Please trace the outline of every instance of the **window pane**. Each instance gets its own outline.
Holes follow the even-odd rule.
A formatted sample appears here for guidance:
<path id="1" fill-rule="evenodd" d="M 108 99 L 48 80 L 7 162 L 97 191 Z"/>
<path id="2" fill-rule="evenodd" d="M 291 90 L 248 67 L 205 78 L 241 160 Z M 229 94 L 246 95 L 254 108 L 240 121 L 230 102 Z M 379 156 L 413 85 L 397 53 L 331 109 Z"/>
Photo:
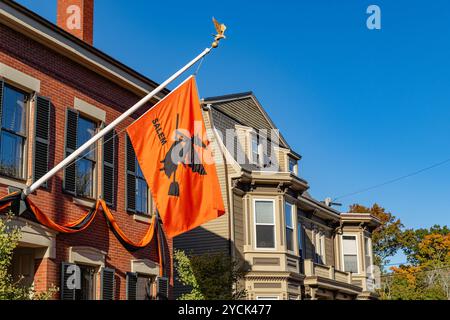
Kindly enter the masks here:
<path id="1" fill-rule="evenodd" d="M 257 225 L 256 228 L 256 237 L 257 247 L 260 248 L 274 248 L 275 244 L 274 239 L 274 226 L 264 225 Z"/>
<path id="2" fill-rule="evenodd" d="M 293 206 L 289 203 L 285 202 L 285 216 L 286 226 L 292 228 L 293 228 L 293 214 L 292 216 Z"/>
<path id="3" fill-rule="evenodd" d="M 294 231 L 292 229 L 286 228 L 286 241 L 287 249 L 291 251 L 295 250 L 294 249 L 293 241 Z"/>
<path id="4" fill-rule="evenodd" d="M 289 159 L 289 170 L 290 172 L 295 174 L 295 167 L 297 163 L 295 160 L 291 159 Z"/>
<path id="5" fill-rule="evenodd" d="M 8 132 L 2 131 L 1 136 L 0 168 L 1 172 L 5 175 L 12 177 L 19 178 L 23 178 L 23 138 L 15 135 Z"/>
<path id="6" fill-rule="evenodd" d="M 83 144 L 89 140 L 95 135 L 96 129 L 96 123 L 87 119 L 80 117 L 78 119 L 77 146 L 79 147 L 83 145 Z M 86 150 L 86 151 L 82 156 L 86 157 L 93 160 L 95 159 L 95 154 L 94 150 L 97 144 L 93 144 L 90 148 Z"/>
<path id="7" fill-rule="evenodd" d="M 358 273 L 357 258 L 357 256 L 355 255 L 344 255 L 344 270 L 345 272 L 349 272 Z"/>
<path id="8" fill-rule="evenodd" d="M 95 164 L 91 161 L 86 159 L 79 159 L 76 166 L 76 180 L 77 186 L 76 184 L 77 195 L 84 197 L 93 197 L 93 186 L 94 168 Z"/>
<path id="9" fill-rule="evenodd" d="M 303 231 L 302 226 L 299 222 L 297 228 L 298 234 L 298 239 L 299 251 L 299 255 L 302 252 L 303 248 Z"/>
<path id="10" fill-rule="evenodd" d="M 139 276 L 137 282 L 137 293 L 136 300 L 151 300 L 152 298 L 152 294 L 153 288 L 152 279 L 148 277 Z"/>
<path id="11" fill-rule="evenodd" d="M 146 183 L 144 179 L 137 178 L 136 181 L 136 211 L 139 213 L 143 213 L 147 214 L 148 212 L 148 188 Z"/>
<path id="12" fill-rule="evenodd" d="M 136 171 L 136 176 L 140 178 L 144 178 L 144 176 L 141 169 L 139 164 L 137 160 L 137 158 L 135 163 Z"/>
<path id="13" fill-rule="evenodd" d="M 253 159 L 252 160 L 254 164 L 259 164 L 259 156 L 258 143 L 258 139 L 257 135 L 253 134 L 252 137 L 252 147 L 251 145 L 252 155 Z"/>
<path id="14" fill-rule="evenodd" d="M 2 113 L 2 127 L 20 134 L 25 135 L 26 112 L 25 107 L 26 103 L 25 103 L 27 95 L 8 86 L 4 86 L 4 101 Z"/>
<path id="15" fill-rule="evenodd" d="M 273 202 L 269 201 L 256 201 L 255 205 L 256 215 L 256 223 L 259 224 L 274 224 L 273 209 Z"/>
<path id="16" fill-rule="evenodd" d="M 357 253 L 356 241 L 356 237 L 354 236 L 343 236 L 343 250 L 344 254 L 349 254 L 356 255 Z"/>

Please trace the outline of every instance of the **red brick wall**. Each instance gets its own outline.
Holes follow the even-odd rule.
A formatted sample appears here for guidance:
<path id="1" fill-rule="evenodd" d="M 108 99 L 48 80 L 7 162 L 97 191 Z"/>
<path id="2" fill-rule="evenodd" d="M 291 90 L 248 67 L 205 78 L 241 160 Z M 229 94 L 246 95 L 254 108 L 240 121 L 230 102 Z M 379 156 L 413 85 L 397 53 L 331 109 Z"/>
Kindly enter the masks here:
<path id="1" fill-rule="evenodd" d="M 41 94 L 51 99 L 55 111 L 52 117 L 52 125 L 50 153 L 50 168 L 64 159 L 64 140 L 66 108 L 73 106 L 75 96 L 107 112 L 107 122 L 111 122 L 121 114 L 121 112 L 135 103 L 139 97 L 86 68 L 13 30 L 0 24 L 0 62 L 19 70 L 41 81 Z M 133 253 L 127 251 L 108 228 L 104 217 L 101 213 L 87 230 L 78 234 L 57 236 L 56 259 L 51 261 L 43 260 L 37 269 L 37 277 L 42 281 L 47 280 L 47 285 L 39 283 L 38 288 L 48 288 L 53 283 L 59 287 L 60 271 L 60 263 L 69 259 L 69 246 L 89 246 L 107 252 L 106 265 L 117 270 L 116 287 L 120 289 L 117 298 L 125 299 L 125 273 L 131 269 L 130 259 L 151 259 L 158 262 L 156 246 L 154 242 L 148 247 Z M 59 172 L 50 182 L 50 190 L 39 190 L 30 197 L 43 211 L 60 224 L 78 219 L 87 209 L 74 204 L 72 196 L 62 193 L 63 172 Z M 125 211 L 125 137 L 123 132 L 119 137 L 118 154 L 117 209 L 113 213 L 122 229 L 132 240 L 137 241 L 144 235 L 149 225 L 137 222 Z M 130 118 L 117 128 L 118 133 L 126 128 L 134 120 Z M 0 195 L 6 194 L 7 190 L 6 186 L 0 186 Z M 167 270 L 172 279 L 172 261 Z M 169 239 L 170 255 L 172 254 L 172 241 Z"/>
<path id="2" fill-rule="evenodd" d="M 88 43 L 91 44 L 93 43 L 93 34 L 94 12 L 94 0 L 58 0 L 57 13 L 57 24 L 62 28 Z M 70 6 L 75 6 L 75 8 L 78 8 L 80 15 L 80 24 L 79 26 L 73 23 L 78 18 L 73 16 L 79 13 L 72 10 L 68 10 Z"/>

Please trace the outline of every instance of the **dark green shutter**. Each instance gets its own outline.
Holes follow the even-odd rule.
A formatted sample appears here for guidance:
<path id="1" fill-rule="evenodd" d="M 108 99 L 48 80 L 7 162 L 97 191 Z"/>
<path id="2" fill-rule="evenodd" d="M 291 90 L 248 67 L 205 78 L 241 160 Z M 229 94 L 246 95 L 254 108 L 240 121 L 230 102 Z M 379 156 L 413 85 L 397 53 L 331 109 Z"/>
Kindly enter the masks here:
<path id="1" fill-rule="evenodd" d="M 126 299 L 129 300 L 136 300 L 137 298 L 137 285 L 138 277 L 137 273 L 126 272 Z"/>
<path id="2" fill-rule="evenodd" d="M 169 296 L 169 279 L 166 277 L 158 277 L 156 278 L 157 290 L 157 299 L 160 300 L 167 300 Z"/>
<path id="3" fill-rule="evenodd" d="M 75 300 L 75 289 L 70 289 L 67 287 L 67 283 L 68 279 L 72 274 L 67 274 L 67 270 L 69 266 L 73 266 L 74 264 L 63 262 L 61 266 L 61 276 L 60 295 L 60 299 L 63 300 Z"/>
<path id="4" fill-rule="evenodd" d="M 72 109 L 67 109 L 66 118 L 66 125 L 65 140 L 66 138 L 65 147 L 65 156 L 67 157 L 76 150 L 77 146 L 77 135 L 78 119 L 79 115 L 77 111 Z M 73 162 L 66 167 L 64 173 L 64 191 L 72 195 L 76 195 L 76 164 L 77 163 Z"/>
<path id="5" fill-rule="evenodd" d="M 33 163 L 34 167 L 33 174 L 33 181 L 36 181 L 46 174 L 48 172 L 49 158 L 50 134 L 51 103 L 49 99 L 40 96 L 36 96 L 35 103 L 35 129 L 34 152 L 34 159 Z M 47 182 L 42 186 L 47 188 Z"/>
<path id="6" fill-rule="evenodd" d="M 102 268 L 101 273 L 101 300 L 114 300 L 114 293 L 115 287 L 114 289 L 115 280 L 114 278 L 115 274 L 115 270 L 113 269 L 106 268 Z"/>
<path id="7" fill-rule="evenodd" d="M 136 157 L 134 149 L 128 135 L 126 137 L 126 207 L 127 211 L 132 212 L 136 212 L 136 177 L 135 179 L 136 171 Z"/>
<path id="8" fill-rule="evenodd" d="M 115 138 L 115 134 L 114 129 L 104 136 L 103 153 L 103 198 L 108 205 L 114 207 L 115 201 Z"/>

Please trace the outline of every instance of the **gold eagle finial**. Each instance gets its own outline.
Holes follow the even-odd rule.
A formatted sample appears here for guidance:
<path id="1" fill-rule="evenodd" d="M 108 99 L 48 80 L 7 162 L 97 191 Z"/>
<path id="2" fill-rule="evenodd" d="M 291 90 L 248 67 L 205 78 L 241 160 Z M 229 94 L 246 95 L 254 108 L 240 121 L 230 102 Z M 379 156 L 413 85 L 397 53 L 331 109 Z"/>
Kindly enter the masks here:
<path id="1" fill-rule="evenodd" d="M 217 33 L 216 35 L 212 35 L 215 37 L 212 46 L 213 48 L 217 48 L 220 40 L 225 39 L 226 39 L 225 35 L 224 34 L 227 28 L 225 24 L 221 24 L 213 17 L 212 19 Z"/>

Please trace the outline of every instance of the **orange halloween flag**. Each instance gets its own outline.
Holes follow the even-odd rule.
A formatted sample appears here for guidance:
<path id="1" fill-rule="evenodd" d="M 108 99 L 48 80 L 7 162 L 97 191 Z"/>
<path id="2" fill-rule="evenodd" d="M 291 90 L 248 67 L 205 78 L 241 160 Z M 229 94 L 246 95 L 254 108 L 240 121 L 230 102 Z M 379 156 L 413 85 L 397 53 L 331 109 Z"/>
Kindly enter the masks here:
<path id="1" fill-rule="evenodd" d="M 202 116 L 200 103 L 194 77 L 190 77 L 161 101 L 128 128 L 127 131 L 133 146 L 143 174 L 148 184 L 160 215 L 167 235 L 173 237 L 190 230 L 224 214 L 224 206 L 211 148 L 207 138 Z"/>

